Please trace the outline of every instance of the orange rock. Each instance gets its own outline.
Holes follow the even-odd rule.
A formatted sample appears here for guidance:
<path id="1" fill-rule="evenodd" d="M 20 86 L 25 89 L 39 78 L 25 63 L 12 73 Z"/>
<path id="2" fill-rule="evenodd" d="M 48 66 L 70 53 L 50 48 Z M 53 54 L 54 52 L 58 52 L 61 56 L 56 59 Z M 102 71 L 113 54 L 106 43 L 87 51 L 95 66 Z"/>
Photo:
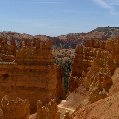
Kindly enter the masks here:
<path id="1" fill-rule="evenodd" d="M 7 44 L 5 38 L 1 44 L 1 49 L 0 76 L 1 77 L 0 84 L 1 82 L 0 88 L 2 95 L 2 96 L 6 94 L 10 95 L 12 97 L 19 97 L 24 99 L 28 99 L 31 105 L 31 111 L 34 112 L 36 111 L 36 101 L 40 99 L 43 103 L 43 104 L 48 103 L 51 99 L 55 99 L 59 100 L 62 96 L 63 99 L 64 93 L 64 83 L 62 75 L 59 75 L 62 73 L 57 65 L 54 64 L 54 61 L 52 53 L 52 42 L 48 39 L 44 41 L 39 38 L 35 38 L 31 39 L 27 38 L 22 38 L 24 39 L 20 40 L 21 43 L 17 47 L 15 46 L 19 44 L 15 44 L 14 39 L 13 40 L 10 44 Z"/>

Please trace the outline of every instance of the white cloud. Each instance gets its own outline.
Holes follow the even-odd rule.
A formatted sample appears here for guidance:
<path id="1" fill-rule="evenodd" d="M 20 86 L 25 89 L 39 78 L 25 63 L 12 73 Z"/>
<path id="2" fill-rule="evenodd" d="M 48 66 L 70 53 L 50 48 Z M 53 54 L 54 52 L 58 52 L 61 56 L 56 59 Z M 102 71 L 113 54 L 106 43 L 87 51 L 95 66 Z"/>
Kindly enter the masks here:
<path id="1" fill-rule="evenodd" d="M 119 6 L 119 0 L 107 0 L 108 4 L 112 6 Z"/>
<path id="2" fill-rule="evenodd" d="M 105 8 L 110 9 L 112 9 L 112 7 L 104 0 L 95 0 L 98 4 Z"/>
<path id="3" fill-rule="evenodd" d="M 116 10 L 115 7 L 115 5 L 119 5 L 119 0 L 92 0 L 102 7 L 108 10 L 112 15 L 116 15 L 119 14 Z"/>

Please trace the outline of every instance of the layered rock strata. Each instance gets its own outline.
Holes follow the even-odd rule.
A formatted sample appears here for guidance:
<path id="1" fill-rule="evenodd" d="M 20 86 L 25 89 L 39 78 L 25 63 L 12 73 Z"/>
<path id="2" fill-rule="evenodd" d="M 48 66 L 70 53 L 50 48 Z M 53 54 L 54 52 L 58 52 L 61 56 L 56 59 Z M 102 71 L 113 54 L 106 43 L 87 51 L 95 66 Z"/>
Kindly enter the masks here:
<path id="1" fill-rule="evenodd" d="M 0 41 L 0 85 L 0 96 L 9 95 L 12 97 L 18 97 L 29 100 L 31 105 L 31 112 L 35 112 L 36 110 L 36 101 L 40 99 L 43 103 L 43 104 L 47 103 L 52 99 L 57 99 L 57 100 L 64 96 L 63 93 L 64 86 L 63 82 L 64 83 L 62 75 L 60 75 L 60 69 L 56 64 L 55 66 L 54 61 L 52 53 L 52 42 L 48 39 L 44 40 L 44 41 L 39 38 L 35 38 L 31 39 L 25 38 L 19 41 L 15 39 L 12 39 L 12 40 L 8 42 L 7 40 L 2 38 Z"/>

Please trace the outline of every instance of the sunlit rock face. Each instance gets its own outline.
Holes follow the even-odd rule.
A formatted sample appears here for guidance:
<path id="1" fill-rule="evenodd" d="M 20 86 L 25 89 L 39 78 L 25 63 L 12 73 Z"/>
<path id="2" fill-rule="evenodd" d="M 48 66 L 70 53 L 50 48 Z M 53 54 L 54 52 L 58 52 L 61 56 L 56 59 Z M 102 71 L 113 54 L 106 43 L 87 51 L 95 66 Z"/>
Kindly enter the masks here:
<path id="1" fill-rule="evenodd" d="M 116 119 L 119 117 L 118 112 L 118 101 L 119 90 L 118 85 L 119 85 L 118 81 L 119 77 L 119 68 L 118 70 L 119 64 L 119 40 L 118 38 L 116 39 L 106 41 L 104 46 L 102 47 L 94 47 L 94 45 L 91 45 L 92 43 L 86 46 L 78 46 L 76 50 L 76 53 L 74 61 L 72 68 L 72 72 L 69 81 L 71 81 L 70 85 L 69 85 L 73 90 L 74 91 L 70 90 L 74 95 L 77 90 L 76 88 L 82 86 L 84 86 L 87 91 L 88 91 L 87 98 L 89 102 L 86 105 L 82 106 L 80 105 L 72 115 L 67 115 L 75 119 L 90 119 L 94 118 L 96 119 L 100 119 L 104 118 L 107 119 L 111 118 L 112 119 Z M 90 64 L 90 66 L 81 65 L 86 59 L 87 57 L 87 61 L 91 61 Z M 84 49 L 87 49 L 88 54 L 85 56 L 86 53 Z M 77 49 L 79 49 L 79 53 L 78 54 Z M 76 97 L 76 96 L 72 98 L 73 99 L 77 98 Z M 93 55 L 89 54 L 92 53 Z M 72 102 L 69 103 L 73 103 L 73 100 Z M 86 67 L 84 68 L 83 66 L 84 66 Z M 84 102 L 84 100 L 81 101 Z M 89 52 L 92 51 L 94 52 Z M 92 57 L 92 61 L 91 59 Z M 76 82 L 76 86 L 75 84 Z"/>
<path id="2" fill-rule="evenodd" d="M 0 105 L 1 105 L 0 114 L 0 119 L 60 119 L 60 112 L 58 112 L 58 110 L 57 103 L 55 99 L 51 99 L 48 104 L 43 105 L 41 101 L 39 99 L 36 104 L 37 108 L 37 110 L 35 114 L 31 115 L 30 114 L 30 106 L 29 101 L 25 99 L 24 101 L 23 99 L 16 97 L 18 98 L 12 98 L 6 95 L 2 98 Z"/>
<path id="3" fill-rule="evenodd" d="M 69 80 L 69 91 L 74 91 L 81 85 L 83 85 L 89 92 L 89 98 L 88 98 L 90 102 L 94 102 L 103 98 L 107 97 L 109 94 L 109 90 L 112 84 L 112 81 L 111 76 L 113 75 L 114 71 L 119 65 L 119 60 L 118 56 L 119 52 L 118 48 L 119 46 L 119 40 L 117 39 L 112 39 L 114 40 L 109 40 L 103 43 L 98 41 L 93 41 L 95 40 L 90 41 L 90 40 L 85 43 L 85 45 L 78 45 L 76 49 L 75 59 L 74 59 L 72 67 L 72 71 Z"/>
<path id="4" fill-rule="evenodd" d="M 37 105 L 37 110 L 36 119 L 60 119 L 60 113 L 58 111 L 57 104 L 55 100 L 51 100 L 46 106 L 43 106 L 40 100 L 39 102 L 38 100 Z"/>
<path id="5" fill-rule="evenodd" d="M 71 88 L 70 91 L 72 91 L 78 87 L 78 85 L 74 85 L 77 86 L 73 88 L 72 85 L 72 84 L 76 84 L 75 83 L 77 84 L 77 81 L 79 78 L 81 82 L 82 80 L 90 70 L 90 66 L 91 67 L 94 60 L 97 56 L 98 52 L 102 52 L 105 48 L 105 43 L 101 42 L 103 41 L 91 40 L 87 40 L 84 45 L 78 45 L 76 48 L 75 53 L 75 57 L 73 62 L 71 75 L 69 81 L 70 82 L 72 83 L 69 83 L 69 87 Z"/>
<path id="6" fill-rule="evenodd" d="M 119 115 L 119 105 L 118 107 L 119 103 L 119 92 L 116 94 L 111 96 L 104 99 L 102 99 L 85 107 L 83 108 L 78 109 L 73 115 L 73 119 L 118 119 Z"/>
<path id="7" fill-rule="evenodd" d="M 14 99 L 10 99 L 8 96 L 4 96 L 2 99 L 1 103 L 1 107 L 3 112 L 3 117 L 0 119 L 29 119 L 30 114 L 30 110 L 28 109 L 30 109 L 30 105 L 28 100 L 23 100 L 19 98 Z"/>
<path id="8" fill-rule="evenodd" d="M 18 42 L 18 40 L 14 39 L 13 39 L 8 42 L 6 39 L 2 38 L 0 41 L 0 61 L 1 59 L 0 66 L 0 87 L 1 97 L 5 95 L 6 94 L 10 95 L 12 97 L 18 97 L 29 100 L 31 105 L 31 112 L 35 112 L 36 110 L 36 101 L 40 99 L 44 104 L 48 102 L 49 102 L 50 99 L 58 99 L 63 96 L 63 79 L 61 75 L 60 77 L 60 68 L 56 65 L 54 63 L 52 53 L 52 42 L 48 39 L 42 40 L 39 38 L 35 38 L 35 37 L 32 39 L 24 38 Z M 59 90 L 62 89 L 61 91 Z"/>

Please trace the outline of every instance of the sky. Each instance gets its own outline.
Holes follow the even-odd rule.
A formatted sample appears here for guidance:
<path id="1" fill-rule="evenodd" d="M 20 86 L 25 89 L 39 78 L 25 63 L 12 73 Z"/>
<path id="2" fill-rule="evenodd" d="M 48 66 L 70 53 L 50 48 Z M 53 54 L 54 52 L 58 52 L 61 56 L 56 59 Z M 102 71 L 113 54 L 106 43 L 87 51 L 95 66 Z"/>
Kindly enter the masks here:
<path id="1" fill-rule="evenodd" d="M 119 0 L 0 0 L 0 31 L 13 31 L 22 33 L 26 33 L 34 35 L 39 34 L 45 35 L 56 36 L 69 33 L 74 33 L 87 32 L 97 27 L 108 26 L 119 26 Z"/>

